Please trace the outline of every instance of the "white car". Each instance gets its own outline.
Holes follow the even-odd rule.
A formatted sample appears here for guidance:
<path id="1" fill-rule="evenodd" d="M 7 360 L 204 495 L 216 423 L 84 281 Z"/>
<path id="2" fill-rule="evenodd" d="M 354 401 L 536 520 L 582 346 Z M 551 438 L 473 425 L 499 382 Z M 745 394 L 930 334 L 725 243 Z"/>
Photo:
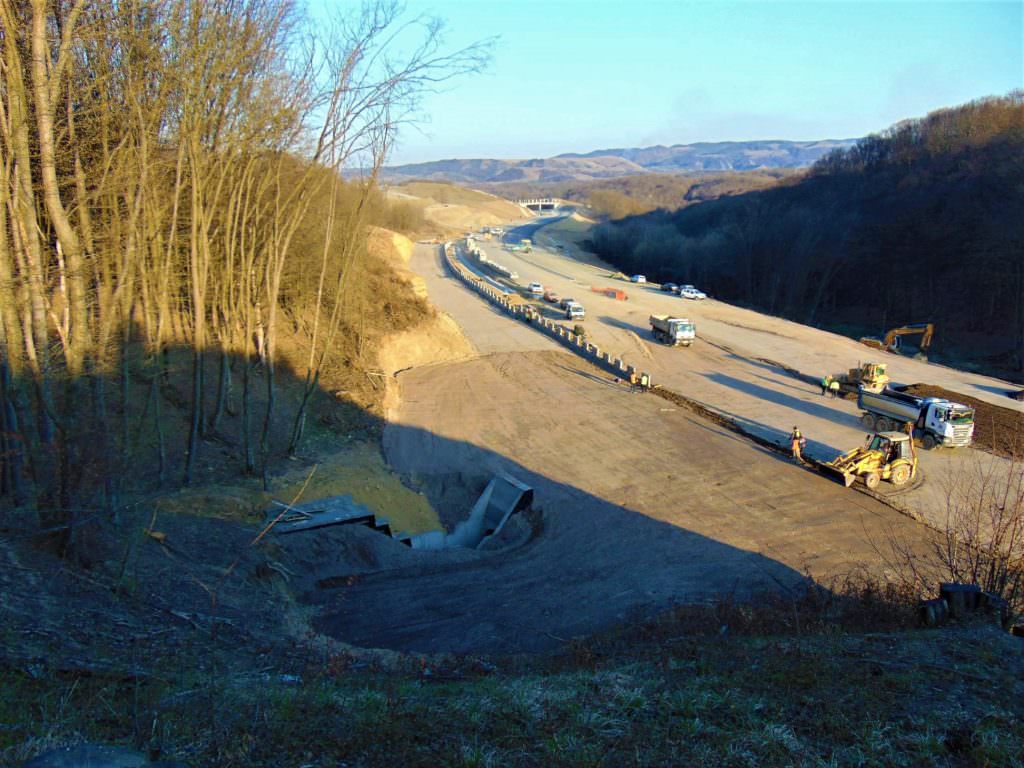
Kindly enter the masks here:
<path id="1" fill-rule="evenodd" d="M 707 298 L 706 294 L 691 285 L 685 285 L 680 287 L 679 294 L 681 298 L 684 298 L 696 300 L 702 300 Z"/>
<path id="2" fill-rule="evenodd" d="M 544 291 L 544 287 L 540 283 L 536 282 L 531 282 L 528 286 L 527 291 L 533 296 L 538 297 L 543 295 Z"/>
<path id="3" fill-rule="evenodd" d="M 645 275 L 634 275 L 630 278 L 631 282 L 636 283 L 646 283 L 647 281 Z"/>

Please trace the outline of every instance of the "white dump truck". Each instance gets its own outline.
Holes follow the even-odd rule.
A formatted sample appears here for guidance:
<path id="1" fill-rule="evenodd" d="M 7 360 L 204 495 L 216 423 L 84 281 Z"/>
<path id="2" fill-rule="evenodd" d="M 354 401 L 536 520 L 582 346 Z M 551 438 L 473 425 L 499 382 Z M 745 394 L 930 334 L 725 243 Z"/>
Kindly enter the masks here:
<path id="1" fill-rule="evenodd" d="M 873 393 L 860 389 L 858 393 L 858 405 L 864 412 L 861 417 L 862 424 L 868 429 L 879 432 L 898 431 L 907 423 L 913 424 L 915 435 L 920 437 L 925 448 L 930 449 L 940 445 L 944 446 L 963 447 L 971 444 L 974 428 L 974 410 L 968 406 L 940 398 L 915 396 L 895 389 L 885 388 L 881 392 Z"/>
<path id="2" fill-rule="evenodd" d="M 667 315 L 652 315 L 649 319 L 653 337 L 660 342 L 675 346 L 680 345 L 689 346 L 695 338 L 695 326 L 693 322 L 685 318 L 674 317 Z"/>

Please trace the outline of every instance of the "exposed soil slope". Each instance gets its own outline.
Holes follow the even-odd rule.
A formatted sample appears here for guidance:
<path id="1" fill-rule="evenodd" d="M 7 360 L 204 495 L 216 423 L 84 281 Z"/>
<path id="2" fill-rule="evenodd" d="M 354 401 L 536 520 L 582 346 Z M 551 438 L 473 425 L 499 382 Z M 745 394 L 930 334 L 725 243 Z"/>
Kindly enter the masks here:
<path id="1" fill-rule="evenodd" d="M 1011 457 L 1024 457 L 1024 414 L 1018 411 L 997 406 L 987 402 L 936 386 L 927 384 L 915 384 L 906 389 L 909 393 L 924 397 L 938 397 L 965 404 L 975 408 L 975 425 L 974 442 L 979 446 L 1002 456 Z"/>

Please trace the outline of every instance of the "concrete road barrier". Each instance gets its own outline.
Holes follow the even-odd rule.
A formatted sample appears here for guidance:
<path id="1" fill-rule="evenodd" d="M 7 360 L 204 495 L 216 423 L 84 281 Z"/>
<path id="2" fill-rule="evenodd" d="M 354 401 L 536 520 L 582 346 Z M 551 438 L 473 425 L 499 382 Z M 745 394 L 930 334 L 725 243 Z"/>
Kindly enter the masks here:
<path id="1" fill-rule="evenodd" d="M 600 367 L 618 376 L 624 372 L 644 376 L 643 372 L 638 372 L 635 366 L 629 366 L 620 358 L 612 358 L 609 352 L 602 352 L 598 346 L 585 341 L 584 337 L 575 335 L 563 326 L 542 317 L 539 322 L 531 323 L 537 328 Z M 458 263 L 454 242 L 447 242 L 443 248 L 444 262 L 451 273 L 469 287 L 513 317 L 523 315 L 523 306 L 517 301 L 513 302 L 507 294 L 500 294 L 478 277 L 470 274 Z"/>

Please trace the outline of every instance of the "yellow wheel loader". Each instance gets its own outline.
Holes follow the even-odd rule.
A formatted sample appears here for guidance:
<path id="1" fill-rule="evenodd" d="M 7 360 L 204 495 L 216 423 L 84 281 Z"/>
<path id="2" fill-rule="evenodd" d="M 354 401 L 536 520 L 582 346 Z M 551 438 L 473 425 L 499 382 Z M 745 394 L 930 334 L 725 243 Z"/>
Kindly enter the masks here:
<path id="1" fill-rule="evenodd" d="M 880 393 L 889 382 L 890 378 L 887 374 L 887 363 L 866 362 L 861 364 L 858 368 L 853 368 L 844 373 L 838 374 L 832 377 L 840 382 L 841 387 L 846 391 L 856 392 L 860 388 L 873 393 Z"/>
<path id="2" fill-rule="evenodd" d="M 821 466 L 823 471 L 849 488 L 859 477 L 870 490 L 877 488 L 881 480 L 887 480 L 897 487 L 905 485 L 917 476 L 918 461 L 911 437 L 907 434 L 899 432 L 882 432 L 868 435 L 864 446 L 854 449 Z"/>

